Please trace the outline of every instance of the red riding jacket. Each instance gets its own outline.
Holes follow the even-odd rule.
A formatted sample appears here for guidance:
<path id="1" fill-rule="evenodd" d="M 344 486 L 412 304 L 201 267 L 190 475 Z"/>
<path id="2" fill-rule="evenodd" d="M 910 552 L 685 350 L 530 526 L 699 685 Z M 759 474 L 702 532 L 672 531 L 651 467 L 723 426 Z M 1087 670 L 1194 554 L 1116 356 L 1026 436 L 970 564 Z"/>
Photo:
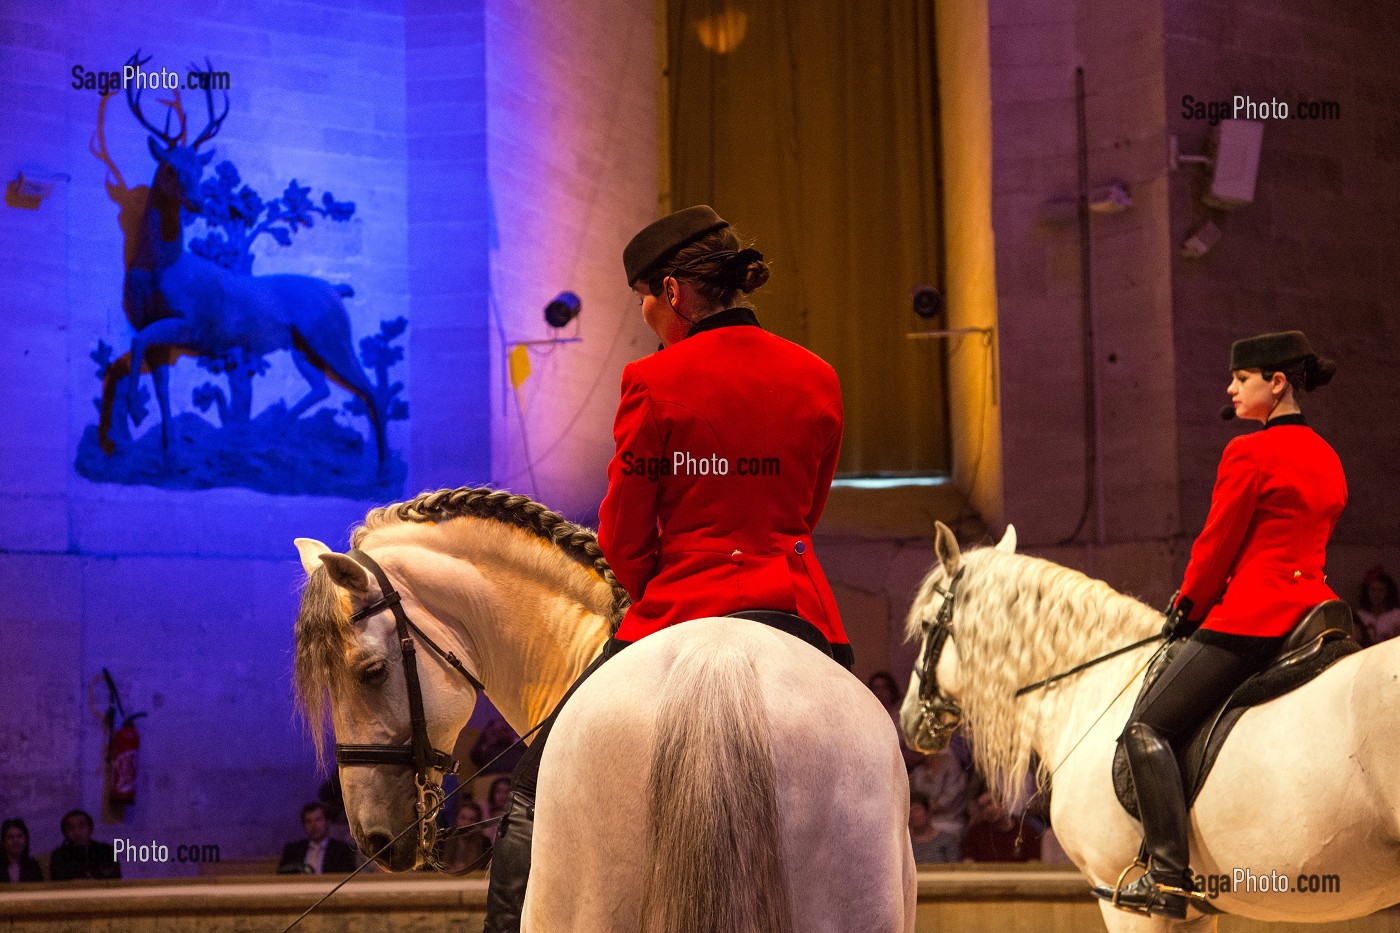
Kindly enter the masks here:
<path id="1" fill-rule="evenodd" d="M 623 372 L 621 400 L 614 427 L 616 451 L 608 467 L 609 487 L 600 509 L 598 540 L 618 579 L 634 598 L 617 637 L 630 642 L 681 621 L 751 609 L 793 612 L 814 624 L 834 644 L 848 643 L 832 592 L 813 551 L 811 536 L 825 504 L 839 453 L 843 419 L 838 379 L 832 367 L 806 349 L 762 330 L 750 309 L 734 308 L 700 322 L 683 341 L 628 365 Z"/>
<path id="2" fill-rule="evenodd" d="M 1306 424 L 1300 414 L 1274 418 L 1265 429 L 1233 439 L 1226 447 L 1218 471 L 1207 522 L 1193 545 L 1181 592 L 1194 603 L 1193 618 L 1205 617 L 1201 628 L 1238 635 L 1275 636 L 1287 633 L 1313 605 L 1338 597 L 1325 583 L 1324 569 L 1328 539 L 1348 497 L 1341 463 L 1333 449 Z"/>

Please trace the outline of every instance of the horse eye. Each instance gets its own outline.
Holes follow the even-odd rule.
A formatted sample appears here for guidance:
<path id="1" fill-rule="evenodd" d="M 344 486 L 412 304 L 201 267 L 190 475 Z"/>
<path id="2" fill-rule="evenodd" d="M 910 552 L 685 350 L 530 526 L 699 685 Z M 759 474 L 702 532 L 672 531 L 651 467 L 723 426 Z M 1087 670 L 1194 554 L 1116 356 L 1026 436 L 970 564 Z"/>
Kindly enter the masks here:
<path id="1" fill-rule="evenodd" d="M 370 686 L 376 685 L 384 680 L 387 674 L 387 664 L 381 660 L 367 665 L 360 670 L 358 676 L 361 683 Z"/>

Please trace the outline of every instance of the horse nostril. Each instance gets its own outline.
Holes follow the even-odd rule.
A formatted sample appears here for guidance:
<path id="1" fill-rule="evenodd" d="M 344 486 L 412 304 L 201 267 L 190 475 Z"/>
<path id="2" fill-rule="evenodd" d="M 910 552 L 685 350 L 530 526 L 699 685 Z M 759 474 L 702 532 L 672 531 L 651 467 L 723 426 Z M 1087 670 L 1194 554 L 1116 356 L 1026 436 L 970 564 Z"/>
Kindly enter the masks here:
<path id="1" fill-rule="evenodd" d="M 372 858 L 383 849 L 388 846 L 391 840 L 387 834 L 379 833 L 372 833 L 368 839 L 369 851 L 365 853 L 367 857 Z"/>

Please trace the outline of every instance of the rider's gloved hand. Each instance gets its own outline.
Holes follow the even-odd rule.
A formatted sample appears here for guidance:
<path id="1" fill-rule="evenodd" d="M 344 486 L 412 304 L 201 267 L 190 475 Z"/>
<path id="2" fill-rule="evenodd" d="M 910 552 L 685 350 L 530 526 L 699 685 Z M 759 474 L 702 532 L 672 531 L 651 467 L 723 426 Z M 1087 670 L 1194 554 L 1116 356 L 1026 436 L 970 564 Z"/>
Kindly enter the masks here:
<path id="1" fill-rule="evenodd" d="M 1193 623 L 1188 620 L 1194 605 L 1190 599 L 1183 596 L 1179 590 L 1174 593 L 1166 612 L 1165 622 L 1162 631 L 1163 636 L 1169 641 L 1178 638 L 1188 637 L 1199 626 L 1199 621 Z"/>

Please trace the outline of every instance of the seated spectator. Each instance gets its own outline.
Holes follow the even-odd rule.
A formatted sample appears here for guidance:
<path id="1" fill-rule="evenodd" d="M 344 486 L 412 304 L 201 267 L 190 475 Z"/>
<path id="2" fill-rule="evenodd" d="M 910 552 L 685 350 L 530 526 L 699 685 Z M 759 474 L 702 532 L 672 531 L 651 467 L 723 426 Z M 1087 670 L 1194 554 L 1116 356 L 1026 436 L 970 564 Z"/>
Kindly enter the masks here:
<path id="1" fill-rule="evenodd" d="M 486 814 L 485 818 L 492 821 L 483 827 L 483 831 L 493 845 L 500 819 L 505 812 L 510 802 L 511 779 L 507 777 L 501 777 L 492 782 L 487 798 L 485 808 Z"/>
<path id="2" fill-rule="evenodd" d="M 929 797 L 920 792 L 910 791 L 909 826 L 915 864 L 949 863 L 960 861 L 960 833 L 941 831 L 935 824 L 931 816 Z"/>
<path id="3" fill-rule="evenodd" d="M 1362 583 L 1358 610 L 1356 614 L 1360 640 L 1363 645 L 1373 645 L 1394 637 L 1400 632 L 1400 593 L 1395 580 L 1385 572 L 1383 566 L 1377 565 L 1367 572 Z"/>
<path id="4" fill-rule="evenodd" d="M 447 841 L 443 859 L 450 871 L 458 872 L 483 870 L 488 862 L 486 856 L 492 844 L 482 825 L 485 818 L 479 804 L 471 800 L 463 800 L 459 805 L 454 822 L 454 827 L 474 827 L 472 832 L 454 837 Z"/>
<path id="5" fill-rule="evenodd" d="M 996 801 L 990 791 L 983 791 L 974 798 L 971 808 L 971 820 L 964 839 L 963 852 L 966 859 L 985 862 L 1018 862 L 1035 861 L 1039 859 L 1042 829 L 1036 821 L 1013 813 Z"/>
<path id="6" fill-rule="evenodd" d="M 91 840 L 94 824 L 92 818 L 86 811 L 76 809 L 66 813 L 61 822 L 61 830 L 65 840 L 51 855 L 50 866 L 51 880 L 58 881 L 81 879 L 109 879 L 120 878 L 120 868 L 115 859 L 113 847 L 108 844 Z"/>
<path id="7" fill-rule="evenodd" d="M 0 883 L 40 882 L 44 880 L 41 869 L 37 861 L 30 856 L 30 839 L 26 824 L 21 818 L 4 820 L 0 833 L 3 844 L 4 871 L 0 873 Z"/>
<path id="8" fill-rule="evenodd" d="M 287 843 L 284 847 L 277 871 L 281 874 L 337 874 L 354 872 L 356 865 L 355 854 L 347 843 L 329 837 L 329 823 L 324 805 L 318 803 L 309 803 L 301 809 L 301 817 L 306 839 Z"/>
<path id="9" fill-rule="evenodd" d="M 523 743 L 516 746 L 518 737 L 514 730 L 498 715 L 493 715 L 484 726 L 480 736 L 470 751 L 470 758 L 477 769 L 486 769 L 489 765 L 489 773 L 512 773 L 524 754 L 526 747 Z"/>
<path id="10" fill-rule="evenodd" d="M 966 794 L 966 772 L 950 748 L 927 756 L 909 772 L 910 790 L 924 797 L 932 829 L 941 837 L 952 837 L 952 857 L 935 861 L 960 861 L 962 839 L 967 821 Z"/>
<path id="11" fill-rule="evenodd" d="M 923 758 L 922 754 L 910 748 L 906 743 L 900 723 L 900 707 L 904 691 L 889 671 L 876 671 L 867 678 L 867 686 L 884 707 L 894 723 L 898 734 L 906 769 L 911 769 Z"/>

